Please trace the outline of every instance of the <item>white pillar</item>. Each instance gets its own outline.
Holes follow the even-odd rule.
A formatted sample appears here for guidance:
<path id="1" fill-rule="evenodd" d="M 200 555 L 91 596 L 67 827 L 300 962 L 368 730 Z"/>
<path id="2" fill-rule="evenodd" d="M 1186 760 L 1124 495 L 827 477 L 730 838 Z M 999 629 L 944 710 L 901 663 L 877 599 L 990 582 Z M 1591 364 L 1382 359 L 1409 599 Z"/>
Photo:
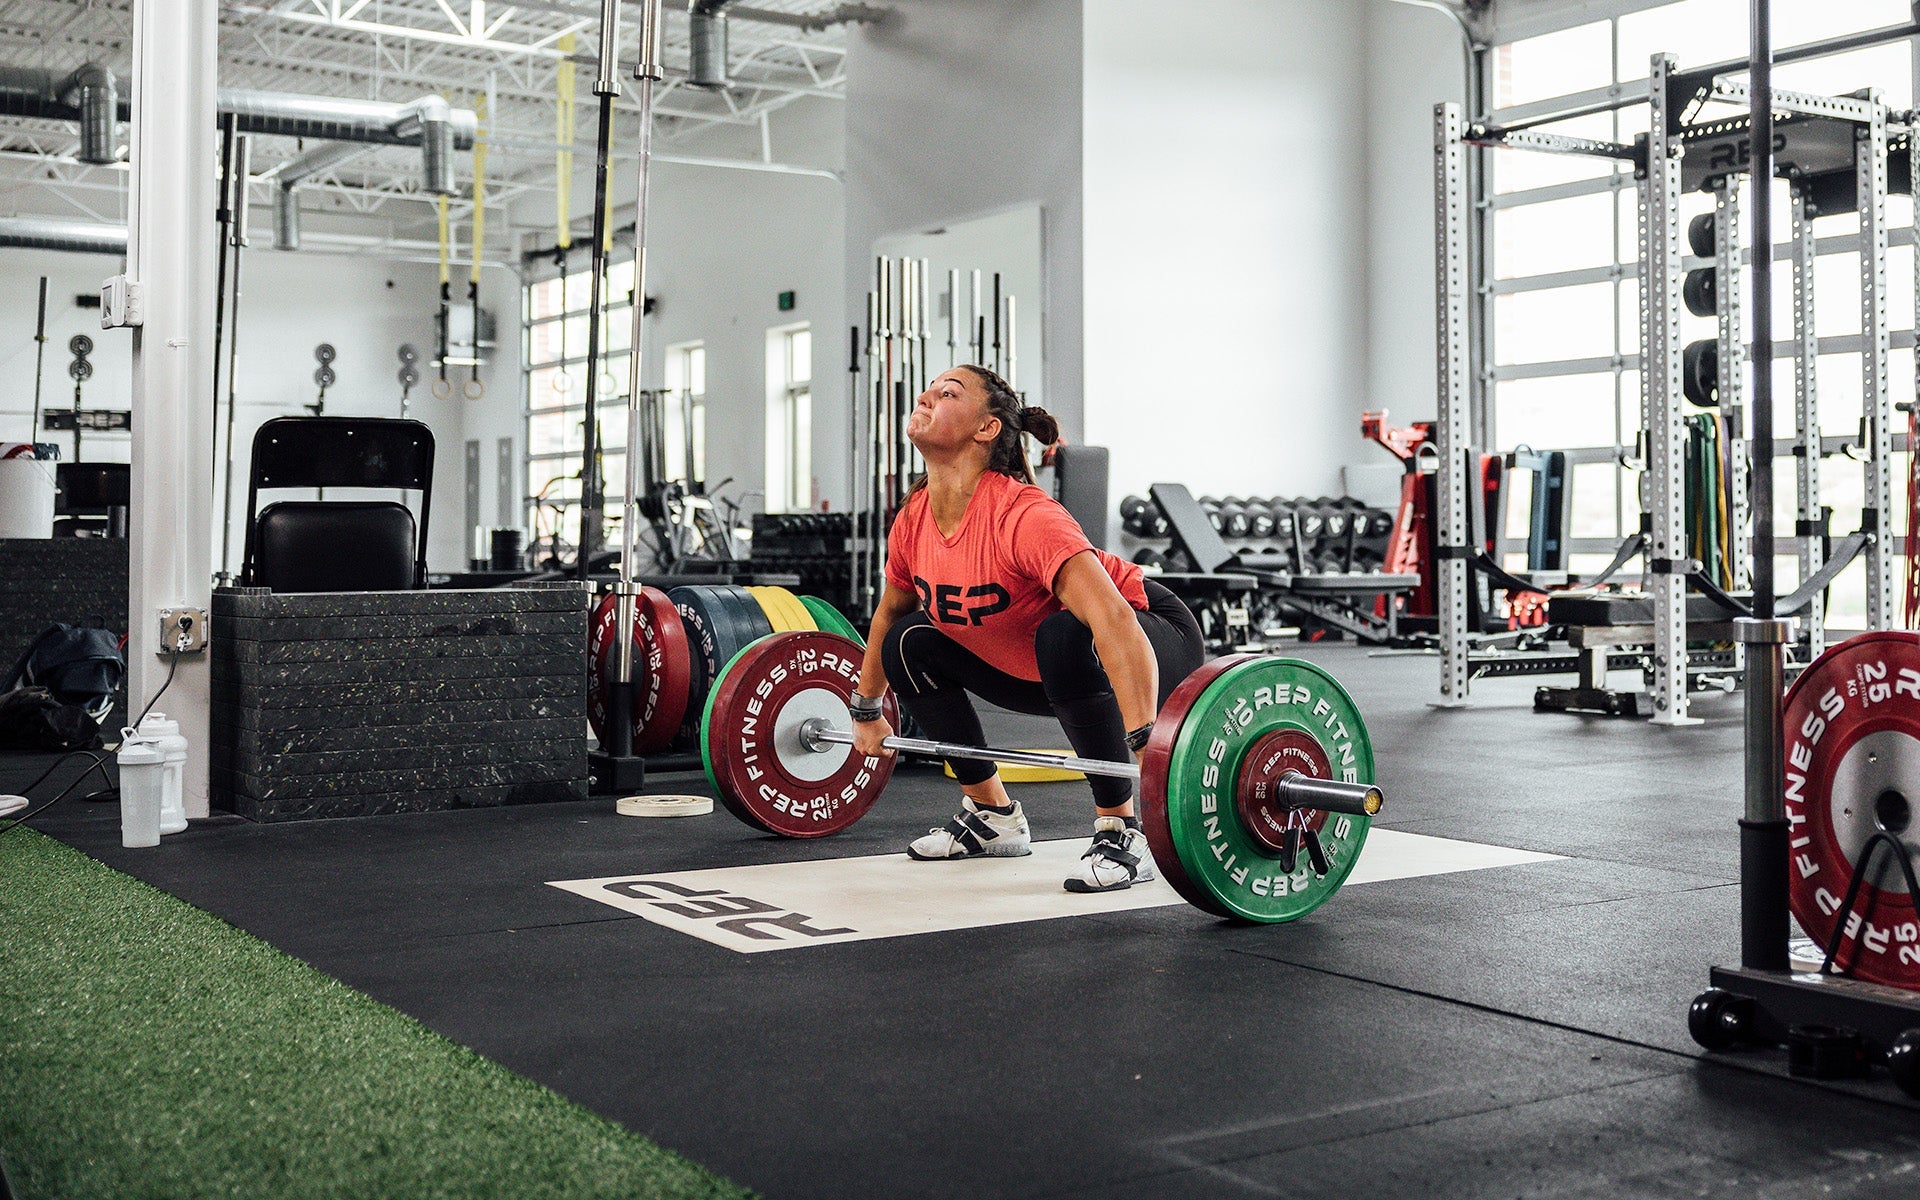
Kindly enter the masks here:
<path id="1" fill-rule="evenodd" d="M 160 650 L 159 609 L 210 607 L 213 509 L 212 349 L 215 257 L 217 0 L 134 0 L 134 18 L 128 278 L 139 293 L 139 323 L 133 329 L 133 419 L 130 512 L 129 717 L 137 716 L 167 679 L 168 659 Z M 176 720 L 191 745 L 184 788 L 187 816 L 207 816 L 210 694 L 207 652 L 181 655 L 172 684 L 157 708 Z"/>

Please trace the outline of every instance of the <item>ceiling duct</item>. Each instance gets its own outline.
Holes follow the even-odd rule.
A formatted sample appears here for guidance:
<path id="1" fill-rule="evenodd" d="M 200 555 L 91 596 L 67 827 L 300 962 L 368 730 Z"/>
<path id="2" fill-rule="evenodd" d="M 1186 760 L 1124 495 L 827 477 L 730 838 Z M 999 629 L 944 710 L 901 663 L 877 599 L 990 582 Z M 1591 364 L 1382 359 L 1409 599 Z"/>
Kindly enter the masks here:
<path id="1" fill-rule="evenodd" d="M 126 227 L 71 220 L 41 217 L 0 218 L 0 246 L 121 255 L 126 255 L 128 238 Z"/>
<path id="2" fill-rule="evenodd" d="M 444 97 L 429 94 L 406 104 L 222 88 L 217 95 L 220 114 L 237 118 L 237 132 L 366 144 L 415 145 L 422 147 L 423 189 L 435 195 L 454 193 L 453 152 L 473 148 L 477 134 L 477 115 L 470 109 L 454 109 Z M 0 65 L 0 114 L 79 122 L 81 138 L 80 162 L 103 164 L 116 161 L 115 122 L 130 118 L 130 102 L 119 95 L 115 76 L 103 66 L 90 63 L 70 72 Z"/>
<path id="3" fill-rule="evenodd" d="M 264 173 L 261 178 L 276 184 L 273 196 L 273 220 L 275 249 L 290 251 L 299 249 L 299 212 L 296 188 L 302 180 L 328 170 L 367 151 L 366 143 L 332 142 L 319 147 Z"/>
<path id="4" fill-rule="evenodd" d="M 730 0 L 689 0 L 689 20 L 690 52 L 687 84 L 712 91 L 730 87 L 728 76 L 728 36 L 726 7 Z"/>
<path id="5" fill-rule="evenodd" d="M 0 114 L 73 120 L 78 121 L 81 140 L 78 161 L 98 165 L 117 161 L 116 122 L 121 116 L 117 80 L 112 71 L 97 63 L 87 63 L 69 72 L 23 67 L 0 66 Z"/>

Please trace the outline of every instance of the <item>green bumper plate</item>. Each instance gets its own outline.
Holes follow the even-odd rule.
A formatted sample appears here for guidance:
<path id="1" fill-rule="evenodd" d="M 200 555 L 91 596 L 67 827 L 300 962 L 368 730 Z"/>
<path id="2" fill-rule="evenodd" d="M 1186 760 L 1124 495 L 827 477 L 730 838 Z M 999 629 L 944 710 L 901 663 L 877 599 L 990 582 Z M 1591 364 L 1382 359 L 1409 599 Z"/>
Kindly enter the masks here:
<path id="1" fill-rule="evenodd" d="M 1260 781 L 1266 756 L 1251 753 L 1284 742 L 1310 742 L 1319 753 L 1295 757 L 1321 761 L 1331 778 L 1364 783 L 1374 782 L 1374 756 L 1362 717 L 1347 692 L 1322 668 L 1301 660 L 1245 655 L 1208 662 L 1170 696 L 1143 759 L 1142 820 L 1157 864 L 1166 880 L 1190 903 L 1216 915 L 1262 923 L 1293 921 L 1315 910 L 1337 891 L 1357 862 L 1370 825 L 1369 817 L 1298 810 L 1299 838 L 1306 848 L 1292 863 L 1249 828 L 1246 814 L 1259 806 L 1243 802 Z"/>

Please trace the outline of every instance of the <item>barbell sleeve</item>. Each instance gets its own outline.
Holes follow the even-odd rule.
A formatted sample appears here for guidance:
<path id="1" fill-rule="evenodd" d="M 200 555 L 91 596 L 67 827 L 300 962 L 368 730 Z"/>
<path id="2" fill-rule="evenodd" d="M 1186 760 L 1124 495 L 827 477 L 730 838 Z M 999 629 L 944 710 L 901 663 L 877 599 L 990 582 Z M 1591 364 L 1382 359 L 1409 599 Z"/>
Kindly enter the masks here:
<path id="1" fill-rule="evenodd" d="M 883 748 L 930 757 L 973 759 L 1078 771 L 1089 774 L 1139 780 L 1142 774 L 1138 764 L 1089 759 L 1040 751 L 988 748 L 890 735 L 882 741 Z M 1384 794 L 1376 785 L 1317 778 L 1289 770 L 1276 783 L 1276 798 L 1282 806 L 1366 816 L 1376 815 L 1384 805 Z M 812 717 L 801 723 L 798 734 L 802 747 L 818 753 L 828 744 L 853 746 L 856 740 L 850 731 L 833 728 L 824 717 Z"/>

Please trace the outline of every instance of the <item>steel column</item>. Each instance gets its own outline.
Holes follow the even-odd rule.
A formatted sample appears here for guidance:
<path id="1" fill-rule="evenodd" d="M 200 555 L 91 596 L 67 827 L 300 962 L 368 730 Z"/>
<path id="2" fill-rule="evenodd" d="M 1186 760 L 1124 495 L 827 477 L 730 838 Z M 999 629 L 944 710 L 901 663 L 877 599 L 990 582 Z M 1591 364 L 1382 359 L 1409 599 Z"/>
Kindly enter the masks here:
<path id="1" fill-rule="evenodd" d="M 1718 397 L 1727 439 L 1729 510 L 1729 561 L 1732 587 L 1741 591 L 1751 586 L 1749 523 L 1749 467 L 1745 396 L 1745 370 L 1748 354 L 1742 335 L 1741 279 L 1740 175 L 1730 173 L 1721 177 L 1714 189 L 1715 243 L 1715 289 L 1718 355 Z"/>
<path id="2" fill-rule="evenodd" d="M 1437 620 L 1441 649 L 1441 704 L 1465 704 L 1470 684 L 1468 665 L 1468 564 L 1460 554 L 1467 550 L 1470 476 L 1466 459 L 1470 441 L 1468 228 L 1467 159 L 1461 106 L 1447 102 L 1434 108 L 1436 279 L 1438 317 L 1437 362 L 1438 403 L 1435 425 L 1439 463 L 1433 517 L 1439 556 L 1435 566 L 1438 587 Z"/>
<path id="3" fill-rule="evenodd" d="M 137 716 L 168 679 L 169 660 L 161 645 L 158 613 L 161 608 L 210 608 L 213 561 L 213 417 L 203 400 L 213 385 L 217 178 L 217 0 L 135 0 L 127 277 L 141 294 L 144 323 L 133 328 L 129 612 L 129 716 Z M 183 787 L 187 816 L 207 816 L 210 696 L 207 654 L 180 655 L 162 707 L 178 724 L 190 747 Z"/>
<path id="4" fill-rule="evenodd" d="M 1673 132 L 1667 81 L 1676 64 L 1670 55 L 1654 55 L 1650 67 L 1650 127 L 1644 172 L 1640 177 L 1639 235 L 1641 262 L 1643 337 L 1642 351 L 1643 425 L 1647 433 L 1648 497 L 1651 531 L 1647 560 L 1654 606 L 1653 723 L 1671 725 L 1698 723 L 1688 716 L 1686 687 L 1685 568 L 1689 553 L 1684 534 L 1683 430 L 1680 381 L 1681 294 L 1679 210 L 1681 141 Z"/>
<path id="5" fill-rule="evenodd" d="M 1816 362 L 1818 354 L 1814 317 L 1814 274 L 1816 251 L 1807 188 L 1797 185 L 1792 190 L 1792 277 L 1794 334 L 1796 531 L 1800 540 L 1798 555 L 1801 580 L 1809 578 L 1825 564 L 1825 547 L 1820 535 L 1822 457 Z M 1815 594 L 1803 616 L 1809 660 L 1825 651 L 1824 594 Z"/>
<path id="6" fill-rule="evenodd" d="M 1891 482 L 1891 405 L 1887 382 L 1890 341 L 1886 318 L 1887 298 L 1886 262 L 1888 247 L 1886 200 L 1888 188 L 1886 110 L 1875 94 L 1870 98 L 1868 117 L 1856 131 L 1856 196 L 1860 212 L 1861 328 L 1866 342 L 1862 354 L 1864 485 L 1861 527 L 1874 535 L 1867 547 L 1866 621 L 1869 630 L 1887 630 L 1895 622 Z"/>

